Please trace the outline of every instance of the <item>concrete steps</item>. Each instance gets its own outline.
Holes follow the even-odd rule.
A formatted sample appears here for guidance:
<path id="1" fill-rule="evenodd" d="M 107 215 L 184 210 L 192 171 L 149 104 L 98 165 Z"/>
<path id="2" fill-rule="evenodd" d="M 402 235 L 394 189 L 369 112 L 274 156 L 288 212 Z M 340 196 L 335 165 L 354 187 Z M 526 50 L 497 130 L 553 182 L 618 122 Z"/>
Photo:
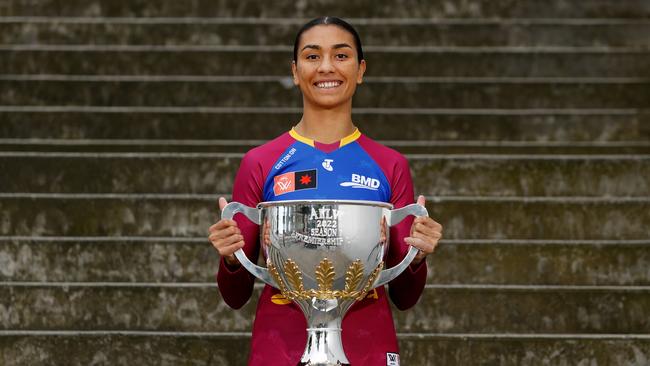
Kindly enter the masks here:
<path id="1" fill-rule="evenodd" d="M 200 365 L 245 365 L 247 358 L 244 352 L 232 352 L 250 341 L 246 334 L 162 332 L 111 332 L 107 331 L 91 332 L 20 332 L 4 333 L 0 332 L 0 347 L 9 350 L 2 355 L 7 364 L 21 364 L 38 362 L 44 359 L 57 363 L 84 365 L 92 362 L 125 365 L 134 363 L 141 364 L 174 365 L 185 363 Z M 475 355 L 481 355 L 481 362 L 508 366 L 531 365 L 541 362 L 554 363 L 561 365 L 575 362 L 643 365 L 647 360 L 646 356 L 650 351 L 650 342 L 647 335 L 567 335 L 563 336 L 539 334 L 516 335 L 510 334 L 405 334 L 400 335 L 401 362 L 405 364 L 432 365 L 467 365 L 477 361 Z"/>
<path id="2" fill-rule="evenodd" d="M 293 43 L 296 28 L 305 23 L 308 19 L 290 18 L 251 18 L 123 17 L 73 17 L 24 17 L 12 18 L 8 17 L 0 21 L 0 43 L 5 45 L 16 44 L 45 44 L 70 45 L 79 44 L 180 45 L 184 44 L 203 45 L 287 45 Z M 516 19 L 472 18 L 468 19 L 450 18 L 444 19 L 348 18 L 356 27 L 363 39 L 364 46 L 449 46 L 453 47 L 550 46 L 568 46 L 583 47 L 596 46 L 650 48 L 650 40 L 642 35 L 650 33 L 650 19 Z"/>
<path id="3" fill-rule="evenodd" d="M 230 310 L 219 296 L 214 280 L 219 258 L 206 239 L 207 227 L 217 219 L 216 197 L 228 194 L 242 153 L 288 130 L 299 118 L 301 100 L 288 79 L 293 35 L 299 25 L 316 14 L 337 14 L 352 21 L 362 34 L 368 66 L 367 80 L 357 94 L 354 121 L 361 131 L 409 156 L 417 193 L 427 194 L 429 212 L 445 226 L 445 238 L 428 263 L 430 268 L 426 291 L 418 306 L 406 312 L 395 311 L 403 365 L 646 365 L 650 359 L 650 250 L 650 166 L 650 67 L 650 6 L 645 0 L 527 1 L 368 2 L 278 1 L 272 7 L 256 1 L 117 1 L 40 0 L 34 4 L 10 0 L 0 5 L 0 167 L 8 179 L 0 179 L 0 364 L 245 365 L 256 299 L 239 311 Z"/>
<path id="4" fill-rule="evenodd" d="M 262 144 L 268 140 L 248 140 L 165 139 L 78 139 L 0 138 L 0 157 L 10 155 L 14 157 L 25 155 L 35 156 L 39 153 L 49 152 L 56 153 L 129 153 L 133 156 L 143 153 L 192 153 L 203 154 L 207 157 L 215 153 L 242 154 L 251 149 Z M 450 154 L 457 155 L 523 155 L 527 156 L 532 155 L 597 155 L 630 155 L 634 156 L 650 154 L 650 141 L 582 142 L 577 141 L 569 142 L 502 141 L 432 140 L 427 141 L 399 140 L 376 140 L 402 153 L 413 156 Z M 623 160 L 630 157 L 623 156 Z"/>
<path id="5" fill-rule="evenodd" d="M 0 331 L 0 361 L 7 365 L 37 364 L 46 361 L 53 364 L 84 365 L 93 364 L 130 365 L 134 364 L 145 365 L 177 365 L 182 364 L 205 365 L 246 365 L 247 353 L 234 351 L 242 349 L 242 345 L 250 343 L 250 335 L 240 333 L 224 333 L 195 334 L 152 332 L 112 332 L 102 331 L 82 332 L 78 331 L 66 332 L 57 331 L 53 332 L 6 332 Z"/>
<path id="6" fill-rule="evenodd" d="M 456 154 L 445 153 L 441 154 L 408 154 L 416 192 L 436 196 L 602 196 L 645 197 L 650 190 L 650 155 L 554 155 Z M 77 152 L 26 152 L 0 152 L 0 170 L 12 172 L 14 179 L 0 181 L 0 191 L 20 193 L 172 193 L 179 192 L 209 194 L 229 192 L 243 154 L 231 153 L 157 152 L 135 153 L 129 152 L 101 153 Z"/>
<path id="7" fill-rule="evenodd" d="M 599 79 L 590 81 L 570 80 L 535 80 L 531 81 L 511 80 L 452 80 L 405 78 L 368 79 L 355 95 L 355 106 L 362 108 L 427 108 L 431 107 L 456 109 L 461 108 L 530 109 L 556 108 L 595 109 L 617 109 L 650 107 L 650 77 L 638 79 Z M 103 77 L 99 80 L 84 81 L 85 77 L 68 80 L 46 80 L 19 77 L 0 77 L 6 89 L 0 93 L 0 104 L 7 106 L 14 105 L 58 105 L 85 106 L 108 105 L 126 106 L 231 107 L 301 107 L 302 98 L 290 78 L 256 76 L 249 78 L 227 77 L 214 80 L 172 81 L 122 81 L 118 78 Z"/>
<path id="8" fill-rule="evenodd" d="M 437 255 L 428 258 L 429 269 L 427 283 L 442 285 L 450 284 L 560 286 L 650 286 L 650 254 L 647 248 L 650 240 L 480 240 L 444 239 L 437 251 Z M 41 282 L 45 285 L 52 282 L 68 282 L 77 283 L 90 282 L 191 283 L 208 283 L 214 280 L 218 265 L 218 256 L 203 237 L 172 238 L 168 237 L 27 237 L 5 236 L 0 239 L 0 271 L 3 281 L 20 282 Z"/>
<path id="9" fill-rule="evenodd" d="M 467 333 L 479 328 L 488 333 L 527 333 L 536 332 L 553 334 L 582 333 L 598 334 L 645 333 L 650 321 L 645 315 L 650 304 L 650 289 L 647 285 L 638 287 L 497 285 L 427 285 L 417 306 L 407 312 L 393 311 L 397 332 L 446 333 Z M 210 331 L 229 332 L 244 332 L 251 328 L 257 301 L 251 301 L 243 308 L 235 312 L 221 300 L 214 283 L 176 283 L 172 284 L 130 283 L 15 283 L 0 283 L 0 307 L 4 309 L 0 322 L 2 329 L 23 330 L 136 330 L 206 332 Z M 19 308 L 11 305 L 18 303 L 32 305 Z M 257 290 L 253 298 L 260 296 Z"/>
<path id="10" fill-rule="evenodd" d="M 217 220 L 217 195 L 171 194 L 67 194 L 8 193 L 0 195 L 1 224 L 0 235 L 15 236 L 41 235 L 48 236 L 171 236 L 175 237 L 204 236 L 208 227 Z M 447 197 L 429 197 L 427 208 L 432 216 L 440 220 L 445 227 L 445 237 L 451 239 L 558 239 L 612 239 L 647 240 L 647 228 L 650 223 L 650 212 L 647 208 L 650 198 L 646 197 L 611 198 L 605 197 L 513 197 L 451 196 Z"/>
<path id="11" fill-rule="evenodd" d="M 421 142 L 442 140 L 448 143 L 472 141 L 476 144 L 519 142 L 517 149 L 526 149 L 531 146 L 548 143 L 550 149 L 555 144 L 578 147 L 585 144 L 598 146 L 603 143 L 624 144 L 631 143 L 646 144 L 650 139 L 650 110 L 627 109 L 619 110 L 580 110 L 554 109 L 540 110 L 458 109 L 454 110 L 433 108 L 421 109 L 375 109 L 355 110 L 354 121 L 361 131 L 378 140 L 400 140 Z M 0 136 L 5 138 L 76 139 L 174 139 L 217 140 L 216 144 L 235 139 L 269 140 L 287 131 L 300 120 L 299 108 L 259 108 L 139 107 L 60 107 L 12 106 L 0 108 Z"/>
<path id="12" fill-rule="evenodd" d="M 649 343 L 646 335 L 609 336 L 587 335 L 508 334 L 469 334 L 456 336 L 447 334 L 440 335 L 409 335 L 401 337 L 400 348 L 404 363 L 423 365 L 469 365 L 473 364 L 486 365 L 492 364 L 513 366 L 542 364 L 565 365 L 581 364 L 642 365 L 647 362 L 647 358 Z"/>
<path id="13" fill-rule="evenodd" d="M 275 46 L 163 45 L 1 45 L 0 50 L 4 56 L 0 61 L 0 68 L 4 74 L 132 75 L 257 75 L 262 72 L 267 75 L 286 76 L 290 73 L 292 47 L 288 45 Z M 371 46 L 364 48 L 364 55 L 368 62 L 368 76 L 457 77 L 483 77 L 488 76 L 523 77 L 650 77 L 647 61 L 650 51 L 636 48 L 588 47 L 469 47 Z"/>
<path id="14" fill-rule="evenodd" d="M 272 6 L 252 0 L 227 0 L 217 3 L 207 0 L 192 1 L 191 5 L 180 4 L 171 0 L 158 1 L 154 5 L 144 0 L 120 0 L 108 2 L 96 1 L 91 2 L 79 0 L 68 1 L 60 0 L 43 0 L 35 6 L 14 0 L 9 0 L 2 8 L 0 16 L 15 16 L 132 17 L 186 17 L 190 16 L 211 17 L 299 17 L 308 19 L 318 14 L 338 14 L 343 17 L 353 18 L 363 14 L 364 17 L 403 18 L 462 18 L 466 17 L 527 18 L 650 18 L 650 5 L 642 0 L 630 0 L 623 2 L 592 0 L 578 2 L 527 0 L 514 3 L 506 1 L 485 2 L 480 0 L 460 1 L 456 0 L 443 3 L 384 1 L 379 4 L 370 0 L 364 0 L 350 3 L 321 0 L 302 3 L 286 0 L 277 1 Z"/>

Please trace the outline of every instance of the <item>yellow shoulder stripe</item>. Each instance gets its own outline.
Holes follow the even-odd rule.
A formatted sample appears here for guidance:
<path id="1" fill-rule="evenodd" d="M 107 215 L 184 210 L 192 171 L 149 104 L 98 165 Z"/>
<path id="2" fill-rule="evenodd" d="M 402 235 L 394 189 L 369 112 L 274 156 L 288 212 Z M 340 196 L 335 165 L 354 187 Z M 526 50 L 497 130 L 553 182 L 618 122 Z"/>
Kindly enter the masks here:
<path id="1" fill-rule="evenodd" d="M 339 147 L 342 147 L 358 139 L 361 135 L 361 134 L 358 128 L 353 132 L 353 133 L 341 139 Z"/>
<path id="2" fill-rule="evenodd" d="M 297 140 L 313 147 L 315 146 L 314 144 L 314 140 L 307 138 L 297 133 L 294 128 L 292 128 L 289 133 L 290 133 L 290 136 Z"/>

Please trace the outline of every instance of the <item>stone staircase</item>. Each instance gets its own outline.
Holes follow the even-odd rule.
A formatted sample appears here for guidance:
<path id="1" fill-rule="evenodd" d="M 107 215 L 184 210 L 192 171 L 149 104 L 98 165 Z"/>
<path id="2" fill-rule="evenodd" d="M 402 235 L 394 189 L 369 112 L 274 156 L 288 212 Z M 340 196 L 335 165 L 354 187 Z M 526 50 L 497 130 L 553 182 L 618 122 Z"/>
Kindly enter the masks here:
<path id="1" fill-rule="evenodd" d="M 427 194 L 429 212 L 445 226 L 445 238 L 429 261 L 429 281 L 420 302 L 412 310 L 394 312 L 403 365 L 650 365 L 650 2 L 644 0 L 406 1 L 248 1 L 40 0 L 30 1 L 0 0 L 0 231 L 0 365 L 245 365 L 256 300 L 235 312 L 222 303 L 214 278 L 219 258 L 206 239 L 208 226 L 218 219 L 217 196 L 228 195 L 243 152 L 289 129 L 299 119 L 300 97 L 289 81 L 291 46 L 296 29 L 309 18 L 327 14 L 340 15 L 359 27 L 368 61 L 367 79 L 355 98 L 355 123 L 369 136 L 403 152 L 410 160 L 417 193 Z"/>

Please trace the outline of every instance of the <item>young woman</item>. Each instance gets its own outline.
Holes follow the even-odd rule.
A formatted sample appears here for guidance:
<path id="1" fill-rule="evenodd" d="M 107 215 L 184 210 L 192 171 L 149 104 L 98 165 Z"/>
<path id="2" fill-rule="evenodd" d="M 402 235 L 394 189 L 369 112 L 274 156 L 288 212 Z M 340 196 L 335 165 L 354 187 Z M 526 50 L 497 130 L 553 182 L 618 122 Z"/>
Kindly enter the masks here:
<path id="1" fill-rule="evenodd" d="M 352 101 L 357 85 L 362 83 L 366 65 L 359 36 L 353 27 L 338 17 L 322 17 L 310 21 L 299 30 L 295 41 L 292 68 L 294 84 L 300 88 L 303 98 L 303 116 L 292 129 L 273 140 L 248 152 L 243 159 L 234 183 L 233 200 L 253 207 L 264 201 L 303 199 L 352 199 L 391 202 L 397 209 L 412 203 L 414 198 L 412 180 L 406 159 L 397 152 L 379 144 L 362 134 L 354 125 L 351 117 Z M 371 291 L 365 299 L 356 303 L 343 319 L 342 334 L 344 349 L 352 365 L 392 365 L 399 351 L 388 298 L 401 310 L 410 308 L 417 302 L 423 290 L 427 273 L 425 257 L 433 251 L 442 235 L 442 226 L 426 216 L 404 221 L 391 229 L 386 267 L 392 267 L 404 257 L 410 244 L 420 250 L 407 270 L 388 285 L 388 295 L 383 287 Z M 254 325 L 249 365 L 298 365 L 306 343 L 306 322 L 300 309 L 270 286 L 265 286 L 259 300 Z M 251 297 L 254 279 L 239 263 L 233 253 L 241 247 L 254 262 L 259 252 L 259 228 L 245 217 L 233 220 L 221 220 L 209 228 L 211 242 L 222 258 L 216 281 L 227 305 L 237 309 L 244 305 Z M 218 200 L 221 209 L 227 204 L 223 197 Z M 420 196 L 417 201 L 424 206 L 424 197 Z"/>

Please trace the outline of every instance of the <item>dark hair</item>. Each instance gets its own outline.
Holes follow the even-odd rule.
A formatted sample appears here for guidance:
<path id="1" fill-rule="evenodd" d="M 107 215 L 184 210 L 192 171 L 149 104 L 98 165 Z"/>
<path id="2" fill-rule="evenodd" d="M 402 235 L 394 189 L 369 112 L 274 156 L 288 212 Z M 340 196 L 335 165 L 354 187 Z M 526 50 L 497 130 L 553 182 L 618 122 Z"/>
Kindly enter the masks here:
<path id="1" fill-rule="evenodd" d="M 357 56 L 359 64 L 364 58 L 360 38 L 354 27 L 340 18 L 336 17 L 325 16 L 313 19 L 302 26 L 296 36 L 294 44 L 293 57 L 293 61 L 297 63 L 298 45 L 302 34 L 313 27 L 319 25 L 335 25 L 347 31 L 353 36 L 357 52 Z"/>

